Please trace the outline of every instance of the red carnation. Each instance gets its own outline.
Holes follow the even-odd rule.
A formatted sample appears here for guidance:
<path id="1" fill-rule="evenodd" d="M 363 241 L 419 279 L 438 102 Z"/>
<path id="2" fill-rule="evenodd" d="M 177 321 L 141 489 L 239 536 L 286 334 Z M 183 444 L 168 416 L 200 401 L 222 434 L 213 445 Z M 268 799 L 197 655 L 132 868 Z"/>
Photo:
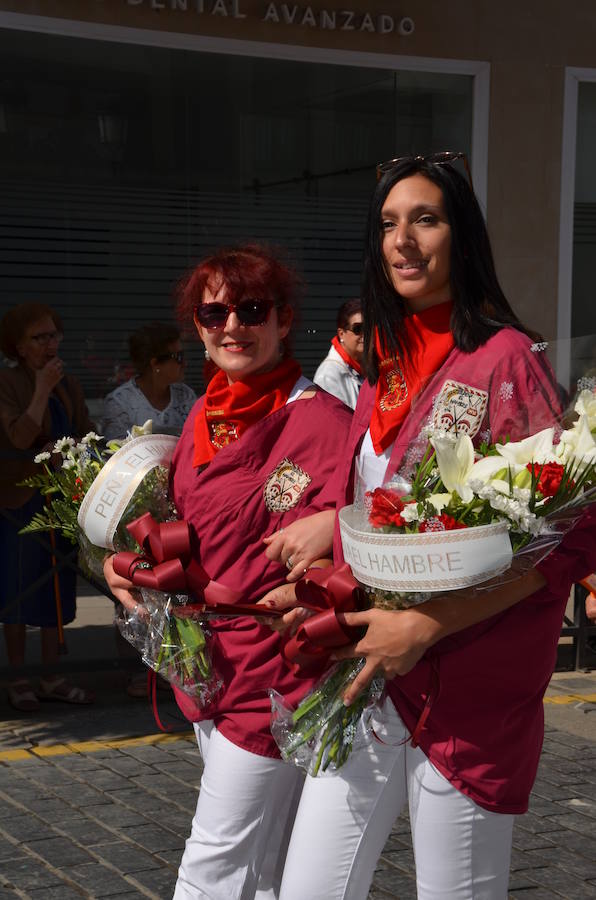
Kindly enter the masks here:
<path id="1" fill-rule="evenodd" d="M 528 463 L 526 467 L 537 479 L 537 490 L 545 497 L 554 496 L 558 490 L 565 474 L 565 467 L 559 463 L 551 462 L 543 465 L 535 463 Z M 566 484 L 571 490 L 574 486 L 574 482 L 570 479 Z"/>
<path id="2" fill-rule="evenodd" d="M 442 513 L 420 523 L 419 532 L 424 533 L 424 532 L 447 531 L 467 528 L 466 524 L 459 521 L 446 513 Z"/>
<path id="3" fill-rule="evenodd" d="M 378 528 L 391 525 L 396 526 L 403 526 L 406 524 L 400 514 L 405 506 L 397 492 L 381 488 L 377 488 L 372 492 L 367 493 L 367 498 L 370 502 L 370 506 L 369 521 L 372 526 Z"/>

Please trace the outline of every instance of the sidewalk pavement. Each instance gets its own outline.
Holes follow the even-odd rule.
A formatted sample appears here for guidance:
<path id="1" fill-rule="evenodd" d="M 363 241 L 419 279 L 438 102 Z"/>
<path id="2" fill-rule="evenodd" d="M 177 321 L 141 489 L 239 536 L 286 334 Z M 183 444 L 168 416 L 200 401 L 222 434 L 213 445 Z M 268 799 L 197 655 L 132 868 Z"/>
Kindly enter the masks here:
<path id="1" fill-rule="evenodd" d="M 68 900 L 81 897 L 126 900 L 138 898 L 170 899 L 200 784 L 201 760 L 188 724 L 181 718 L 168 692 L 159 692 L 159 715 L 175 730 L 169 734 L 158 733 L 149 704 L 126 695 L 127 664 L 115 658 L 111 602 L 102 598 L 81 597 L 77 622 L 67 628 L 69 651 L 61 666 L 71 680 L 97 690 L 97 704 L 88 707 L 45 702 L 40 715 L 21 715 L 8 706 L 4 691 L 0 698 L 0 900 L 20 898 Z M 509 897 L 517 900 L 596 899 L 596 673 L 555 673 L 545 700 L 546 736 L 539 774 L 532 795 L 530 812 L 516 821 Z M 398 818 L 379 862 L 369 899 L 414 900 L 413 859 L 407 816 Z M 7 679 L 6 659 L 0 655 L 0 678 Z"/>

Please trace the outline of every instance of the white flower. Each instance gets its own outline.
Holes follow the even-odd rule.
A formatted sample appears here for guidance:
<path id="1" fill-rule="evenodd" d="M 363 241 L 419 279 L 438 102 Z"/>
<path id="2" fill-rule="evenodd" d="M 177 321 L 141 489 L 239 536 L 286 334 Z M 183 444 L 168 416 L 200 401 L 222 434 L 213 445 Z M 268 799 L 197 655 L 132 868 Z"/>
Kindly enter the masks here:
<path id="1" fill-rule="evenodd" d="M 506 444 L 496 444 L 496 448 L 499 454 L 511 467 L 514 474 L 531 462 L 542 464 L 559 461 L 553 442 L 554 428 L 551 427 L 543 430 L 519 442 L 510 442 Z"/>
<path id="2" fill-rule="evenodd" d="M 51 458 L 51 453 L 44 451 L 37 454 L 34 458 L 34 462 L 39 464 L 48 460 Z"/>
<path id="3" fill-rule="evenodd" d="M 417 503 L 407 503 L 401 513 L 401 517 L 404 521 L 409 523 L 421 519 L 418 510 Z"/>
<path id="4" fill-rule="evenodd" d="M 585 415 L 587 418 L 590 430 L 596 429 L 596 394 L 590 390 L 582 390 L 577 399 L 575 405 L 575 410 L 580 416 Z"/>
<path id="5" fill-rule="evenodd" d="M 587 465 L 596 463 L 596 443 L 590 429 L 588 414 L 581 414 L 578 420 L 571 429 L 563 432 L 558 446 L 561 462 L 578 466 L 581 472 Z"/>
<path id="6" fill-rule="evenodd" d="M 148 419 L 141 425 L 133 425 L 130 431 L 131 438 L 138 437 L 144 435 L 148 435 L 153 433 L 153 426 L 152 419 Z"/>
<path id="7" fill-rule="evenodd" d="M 75 440 L 70 437 L 63 437 L 56 441 L 53 450 L 54 453 L 62 453 L 66 451 L 75 446 Z"/>
<path id="8" fill-rule="evenodd" d="M 81 444 L 84 445 L 102 440 L 103 436 L 97 434 L 93 431 L 89 431 L 81 440 Z"/>
<path id="9" fill-rule="evenodd" d="M 471 438 L 466 434 L 440 436 L 436 433 L 430 440 L 436 452 L 438 466 L 442 481 L 445 487 L 449 492 L 456 491 L 463 501 L 467 503 L 473 499 L 474 492 L 470 484 L 471 480 L 484 483 L 490 480 L 493 475 L 504 467 L 504 460 L 497 456 L 486 456 L 475 462 L 474 449 Z"/>
<path id="10" fill-rule="evenodd" d="M 71 469 L 75 467 L 76 466 L 76 462 L 74 459 L 70 458 L 66 458 L 63 460 L 62 467 L 64 469 Z"/>
<path id="11" fill-rule="evenodd" d="M 449 503 L 452 498 L 450 493 L 436 493 L 429 496 L 428 500 L 432 505 L 438 514 L 440 514 L 445 506 Z"/>

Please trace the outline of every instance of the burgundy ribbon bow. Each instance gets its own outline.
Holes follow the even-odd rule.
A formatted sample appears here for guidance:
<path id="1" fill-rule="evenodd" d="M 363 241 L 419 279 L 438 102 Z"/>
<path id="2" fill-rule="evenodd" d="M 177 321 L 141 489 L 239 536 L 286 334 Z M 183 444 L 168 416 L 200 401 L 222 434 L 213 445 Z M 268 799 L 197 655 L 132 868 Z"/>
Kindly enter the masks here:
<path id="1" fill-rule="evenodd" d="M 297 605 L 318 612 L 299 626 L 296 632 L 285 644 L 282 650 L 282 655 L 296 674 L 326 661 L 332 650 L 350 644 L 360 636 L 361 628 L 347 625 L 339 620 L 337 614 L 358 609 L 360 586 L 354 578 L 348 565 L 344 564 L 338 568 L 312 569 L 296 585 Z"/>
<path id="2" fill-rule="evenodd" d="M 157 523 L 149 512 L 126 525 L 128 530 L 143 549 L 142 555 L 128 551 L 117 553 L 113 560 L 114 571 L 137 586 L 166 592 L 192 594 L 205 600 L 202 609 L 232 607 L 234 612 L 239 612 L 237 601 L 242 597 L 240 593 L 210 579 L 204 568 L 192 557 L 189 526 L 185 520 Z M 176 616 L 184 609 L 185 616 L 198 611 L 198 606 L 176 607 Z"/>

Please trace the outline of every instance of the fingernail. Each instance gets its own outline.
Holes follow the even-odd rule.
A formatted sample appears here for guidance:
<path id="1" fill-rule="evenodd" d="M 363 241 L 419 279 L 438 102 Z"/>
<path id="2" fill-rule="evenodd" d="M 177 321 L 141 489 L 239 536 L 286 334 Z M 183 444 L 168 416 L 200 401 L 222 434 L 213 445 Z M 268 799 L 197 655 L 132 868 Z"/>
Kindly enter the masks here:
<path id="1" fill-rule="evenodd" d="M 276 606 L 276 602 L 273 600 L 267 600 L 262 604 L 264 605 L 271 608 L 275 608 Z"/>

